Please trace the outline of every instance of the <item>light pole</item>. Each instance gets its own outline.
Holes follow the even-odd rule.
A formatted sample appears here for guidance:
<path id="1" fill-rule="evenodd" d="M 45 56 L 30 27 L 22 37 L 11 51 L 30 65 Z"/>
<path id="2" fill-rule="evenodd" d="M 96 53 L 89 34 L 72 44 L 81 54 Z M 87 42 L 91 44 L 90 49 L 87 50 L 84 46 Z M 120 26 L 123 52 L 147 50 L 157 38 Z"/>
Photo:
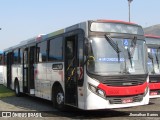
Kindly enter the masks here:
<path id="1" fill-rule="evenodd" d="M 133 0 L 128 0 L 129 13 L 129 23 L 130 21 L 130 5 Z"/>

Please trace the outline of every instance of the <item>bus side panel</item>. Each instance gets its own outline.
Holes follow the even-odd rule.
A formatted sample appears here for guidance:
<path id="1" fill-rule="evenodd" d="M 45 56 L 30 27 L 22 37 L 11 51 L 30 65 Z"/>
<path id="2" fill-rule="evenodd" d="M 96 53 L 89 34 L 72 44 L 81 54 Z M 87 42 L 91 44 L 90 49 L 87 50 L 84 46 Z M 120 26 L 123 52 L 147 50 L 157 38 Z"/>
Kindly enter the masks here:
<path id="1" fill-rule="evenodd" d="M 18 80 L 20 89 L 20 92 L 23 92 L 23 88 L 22 75 L 23 74 L 22 69 L 22 65 L 16 64 L 14 65 L 12 65 L 12 82 L 11 87 L 14 91 L 15 87 L 14 89 L 15 79 L 17 79 Z"/>
<path id="2" fill-rule="evenodd" d="M 20 92 L 23 92 L 23 79 L 22 75 L 23 77 L 23 72 L 22 65 L 18 65 L 18 69 L 17 67 L 18 71 L 18 76 L 17 77 L 19 82 Z"/>
<path id="3" fill-rule="evenodd" d="M 3 84 L 3 67 L 4 66 L 0 65 L 0 84 Z"/>
<path id="4" fill-rule="evenodd" d="M 51 100 L 52 91 L 52 87 L 55 81 L 59 81 L 59 82 L 62 86 L 64 89 L 64 69 L 60 70 L 53 70 L 52 67 L 53 64 L 57 64 L 55 63 L 38 63 L 37 65 L 33 65 L 36 67 L 34 68 L 35 74 L 35 96 L 46 99 Z M 62 63 L 57 63 L 60 64 L 65 65 Z"/>
<path id="5" fill-rule="evenodd" d="M 15 79 L 18 75 L 18 70 L 17 65 L 13 64 L 11 68 L 12 72 L 12 77 L 11 82 L 12 80 L 11 85 L 11 89 L 14 90 L 14 87 Z"/>
<path id="6" fill-rule="evenodd" d="M 33 66 L 36 66 L 34 67 L 35 75 L 35 96 L 42 98 L 44 98 L 45 94 L 45 87 L 47 82 L 46 79 L 46 63 L 39 63 Z"/>
<path id="7" fill-rule="evenodd" d="M 42 84 L 41 88 L 42 88 L 41 92 L 42 96 L 42 98 L 46 99 L 51 100 L 50 92 L 51 90 L 51 79 L 47 79 L 48 71 L 48 69 L 47 64 L 49 63 L 45 63 L 45 69 L 44 67 L 45 77 L 43 77 Z M 38 70 L 39 70 L 39 69 L 38 68 Z"/>
<path id="8" fill-rule="evenodd" d="M 52 87 L 55 82 L 58 81 L 61 85 L 64 91 L 64 63 L 60 62 L 55 62 L 53 63 L 47 63 L 47 77 L 46 81 L 48 81 L 46 84 L 49 86 L 47 87 L 46 87 L 45 91 L 47 96 L 46 96 L 50 101 L 51 99 L 52 91 Z M 63 66 L 62 69 L 56 69 L 52 68 L 54 64 L 55 65 L 58 65 L 56 64 L 61 64 Z"/>
<path id="9" fill-rule="evenodd" d="M 5 64 L 3 67 L 3 82 L 5 83 L 3 83 L 7 88 L 7 68 Z"/>
<path id="10" fill-rule="evenodd" d="M 78 93 L 78 108 L 83 109 L 85 109 L 85 99 L 87 96 L 86 90 L 88 86 L 88 82 L 86 80 L 88 76 L 87 76 L 86 72 L 86 68 L 84 65 L 84 82 L 82 87 L 78 87 L 77 89 Z"/>

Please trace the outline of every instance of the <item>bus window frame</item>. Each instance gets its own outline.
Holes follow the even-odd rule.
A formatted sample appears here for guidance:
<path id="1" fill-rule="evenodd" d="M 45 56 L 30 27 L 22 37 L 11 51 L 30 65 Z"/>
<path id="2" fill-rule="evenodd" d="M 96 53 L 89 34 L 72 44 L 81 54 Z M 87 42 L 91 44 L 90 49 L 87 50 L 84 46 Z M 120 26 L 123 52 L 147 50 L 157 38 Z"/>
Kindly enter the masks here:
<path id="1" fill-rule="evenodd" d="M 64 47 L 64 41 L 63 43 L 64 39 L 63 35 L 58 35 L 58 36 L 51 38 L 48 40 L 48 50 L 47 48 L 48 52 L 48 62 L 60 62 L 64 61 L 64 49 L 63 51 Z M 58 60 L 60 59 L 55 60 L 57 59 L 51 60 L 50 59 L 50 45 L 51 41 L 55 41 L 53 40 L 57 39 L 61 38 L 62 38 L 61 41 L 62 41 L 61 44 L 61 50 L 62 54 L 61 55 L 62 59 Z"/>
<path id="2" fill-rule="evenodd" d="M 45 41 L 38 42 L 35 46 L 36 46 L 36 63 L 45 63 L 45 62 L 48 62 L 48 50 L 47 49 L 48 49 L 48 41 L 45 40 Z M 37 48 L 40 48 L 38 47 L 39 44 L 43 44 L 43 42 L 46 42 L 46 49 L 45 52 L 46 52 L 46 55 L 45 55 L 45 61 L 42 60 L 42 61 L 39 61 L 39 53 L 40 53 L 40 51 L 39 52 Z M 40 50 L 40 49 L 39 50 Z"/>

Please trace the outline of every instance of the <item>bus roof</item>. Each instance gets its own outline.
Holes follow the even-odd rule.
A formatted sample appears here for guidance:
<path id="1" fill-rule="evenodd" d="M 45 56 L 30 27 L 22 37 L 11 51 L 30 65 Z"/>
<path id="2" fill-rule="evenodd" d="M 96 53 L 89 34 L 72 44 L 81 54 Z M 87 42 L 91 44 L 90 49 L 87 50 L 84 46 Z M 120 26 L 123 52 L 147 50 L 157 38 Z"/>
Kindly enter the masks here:
<path id="1" fill-rule="evenodd" d="M 120 23 L 124 24 L 137 25 L 137 24 L 129 22 L 127 22 L 119 20 L 112 20 L 101 19 L 97 20 L 90 20 L 78 23 L 60 30 L 56 31 L 46 34 L 41 34 L 35 37 L 22 41 L 18 44 L 14 46 L 8 48 L 3 51 L 7 51 L 12 50 L 21 46 L 24 46 L 28 44 L 36 42 L 45 40 L 45 39 L 53 37 L 57 35 L 59 35 L 72 30 L 77 29 L 78 29 L 78 28 L 83 26 L 85 29 L 84 23 L 86 23 L 90 21 L 98 22 L 102 22 L 115 23 Z"/>
<path id="2" fill-rule="evenodd" d="M 16 45 L 13 46 L 3 50 L 6 51 L 11 50 L 17 48 L 21 46 L 24 46 L 30 43 L 37 42 L 35 41 L 40 41 L 45 38 L 45 35 L 43 34 L 39 34 L 38 36 L 25 40 L 22 41 Z"/>
<path id="3" fill-rule="evenodd" d="M 130 22 L 123 21 L 119 20 L 110 20 L 100 19 L 96 21 L 99 22 L 105 22 L 118 23 L 126 24 L 137 25 L 137 24 Z"/>
<path id="4" fill-rule="evenodd" d="M 155 38 L 160 39 L 160 36 L 155 35 L 151 34 L 145 34 L 145 37 L 148 38 Z"/>
<path id="5" fill-rule="evenodd" d="M 160 45 L 160 36 L 158 36 L 151 34 L 145 34 L 145 36 L 146 40 L 145 38 L 147 46 L 154 47 L 159 47 Z"/>

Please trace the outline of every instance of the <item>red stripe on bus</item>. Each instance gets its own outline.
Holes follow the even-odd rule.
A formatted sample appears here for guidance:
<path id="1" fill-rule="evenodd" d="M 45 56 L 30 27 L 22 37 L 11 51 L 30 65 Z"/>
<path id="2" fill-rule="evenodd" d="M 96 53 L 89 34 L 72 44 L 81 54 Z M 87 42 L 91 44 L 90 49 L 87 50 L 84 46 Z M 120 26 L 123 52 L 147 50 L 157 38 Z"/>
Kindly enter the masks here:
<path id="1" fill-rule="evenodd" d="M 146 88 L 148 84 L 146 81 L 144 84 L 135 86 L 130 86 L 120 87 L 108 86 L 104 84 L 100 83 L 98 86 L 98 88 L 103 90 L 104 92 L 105 90 L 106 96 L 127 96 L 132 95 L 143 94 L 145 92 L 145 88 Z"/>
<path id="2" fill-rule="evenodd" d="M 103 20 L 99 19 L 101 20 L 97 20 L 97 22 L 104 22 L 117 23 L 130 24 L 135 25 L 135 23 L 129 22 L 118 20 Z"/>
<path id="3" fill-rule="evenodd" d="M 145 37 L 150 38 L 155 38 L 160 39 L 160 36 L 155 35 L 151 34 L 145 34 Z"/>
<path id="4" fill-rule="evenodd" d="M 160 83 L 149 83 L 149 86 L 150 90 L 155 90 L 160 89 Z"/>

